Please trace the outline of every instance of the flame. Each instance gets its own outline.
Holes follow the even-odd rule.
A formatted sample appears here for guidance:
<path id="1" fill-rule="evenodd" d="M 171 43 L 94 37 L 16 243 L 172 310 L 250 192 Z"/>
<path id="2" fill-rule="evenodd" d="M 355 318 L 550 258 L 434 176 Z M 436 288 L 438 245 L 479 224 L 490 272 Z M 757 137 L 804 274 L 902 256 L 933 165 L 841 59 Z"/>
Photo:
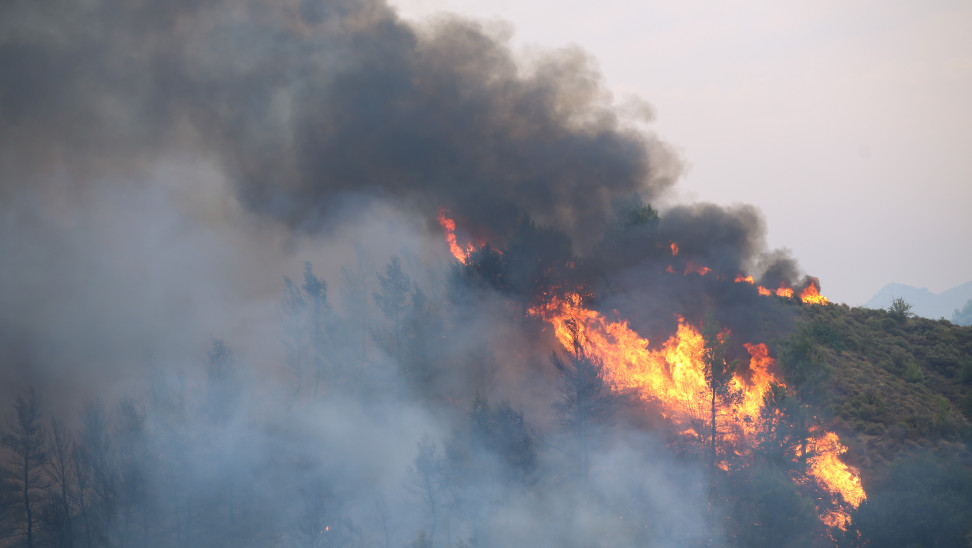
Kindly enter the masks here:
<path id="1" fill-rule="evenodd" d="M 821 516 L 821 520 L 831 526 L 836 526 L 845 531 L 850 522 L 850 517 L 845 507 L 840 504 L 841 500 L 855 509 L 866 499 L 866 494 L 862 486 L 859 474 L 840 460 L 840 456 L 847 451 L 847 447 L 841 444 L 837 435 L 833 432 L 827 432 L 821 437 L 808 439 L 806 444 L 807 466 L 807 474 L 813 478 L 819 487 L 830 494 L 834 500 L 832 501 L 837 508 L 830 511 Z M 798 447 L 796 455 L 801 456 L 801 451 Z"/>
<path id="2" fill-rule="evenodd" d="M 602 365 L 601 375 L 606 384 L 616 391 L 632 391 L 645 401 L 657 403 L 665 417 L 677 426 L 680 435 L 693 439 L 705 439 L 694 426 L 708 425 L 711 393 L 706 379 L 704 358 L 705 344 L 700 331 L 679 318 L 677 332 L 659 346 L 652 347 L 650 341 L 631 329 L 627 321 L 608 321 L 601 314 L 584 306 L 581 295 L 575 292 L 560 297 L 553 296 L 546 302 L 532 308 L 527 312 L 550 323 L 558 340 L 566 350 L 576 356 L 593 359 Z M 775 362 L 765 344 L 745 344 L 751 357 L 748 368 L 734 374 L 729 383 L 729 397 L 717 401 L 717 436 L 725 449 L 745 443 L 752 444 L 765 427 L 762 417 L 766 394 L 772 385 L 786 386 L 771 370 Z M 819 517 L 825 525 L 846 530 L 851 520 L 847 505 L 857 508 L 866 497 L 858 473 L 839 460 L 846 450 L 835 433 L 829 432 L 822 437 L 806 439 L 807 476 L 831 496 L 828 507 Z M 730 466 L 728 459 L 719 459 L 717 466 L 727 472 Z M 800 456 L 803 450 L 799 445 L 793 450 Z M 736 456 L 744 454 L 735 449 Z"/>
<path id="3" fill-rule="evenodd" d="M 811 278 L 809 283 L 805 289 L 800 294 L 801 301 L 806 304 L 818 304 L 825 305 L 829 303 L 829 299 L 819 294 L 819 280 L 816 278 Z"/>
<path id="4" fill-rule="evenodd" d="M 569 353 L 596 361 L 602 366 L 601 375 L 606 384 L 615 391 L 631 391 L 647 402 L 658 404 L 662 415 L 679 427 L 681 436 L 701 440 L 711 435 L 711 391 L 705 375 L 705 343 L 701 332 L 679 316 L 676 332 L 663 343 L 654 347 L 630 327 L 626 320 L 608 321 L 599 313 L 584 306 L 582 296 L 575 291 L 562 296 L 546 295 L 546 301 L 529 309 L 528 314 L 539 317 L 553 326 L 556 338 Z M 735 373 L 728 383 L 728 395 L 716 401 L 716 432 L 724 458 L 715 463 L 721 470 L 730 471 L 729 449 L 737 456 L 746 454 L 738 449 L 742 443 L 752 444 L 765 427 L 762 417 L 766 394 L 773 385 L 786 386 L 772 371 L 775 362 L 766 345 L 745 343 L 750 359 L 748 367 Z M 834 432 L 827 432 L 824 436 L 810 438 L 793 449 L 798 459 L 806 454 L 807 476 L 794 480 L 801 484 L 811 479 L 832 498 L 819 518 L 826 526 L 847 531 L 851 519 L 848 507 L 857 508 L 866 498 L 858 473 L 839 459 L 847 450 Z M 464 264 L 477 246 L 470 243 L 464 248 L 457 243 L 455 234 L 456 222 L 448 216 L 448 210 L 440 207 L 438 219 L 445 232 L 452 254 Z M 819 295 L 819 283 L 814 277 L 800 295 L 804 303 L 827 304 L 829 300 Z M 784 280 L 774 294 L 793 299 L 794 290 Z M 707 267 L 696 267 L 689 260 L 684 273 L 694 272 L 704 276 L 712 271 Z M 738 274 L 734 282 L 756 285 L 753 277 Z M 775 292 L 757 285 L 759 295 L 769 296 Z M 671 242 L 672 255 L 677 256 L 680 250 L 675 242 Z M 709 432 L 703 436 L 698 428 L 706 424 Z M 724 341 L 729 331 L 723 331 L 718 338 Z M 674 269 L 670 264 L 665 270 L 674 274 Z"/>
<path id="5" fill-rule="evenodd" d="M 459 261 L 465 265 L 471 253 L 475 251 L 475 245 L 471 243 L 462 248 L 458 243 L 455 233 L 456 225 L 455 221 L 448 216 L 449 212 L 446 208 L 440 208 L 438 214 L 438 221 L 443 229 L 452 254 Z"/>
<path id="6" fill-rule="evenodd" d="M 711 268 L 704 266 L 697 266 L 690 260 L 686 265 L 683 275 L 687 275 L 690 273 L 696 273 L 702 276 L 706 275 L 712 271 Z"/>
<path id="7" fill-rule="evenodd" d="M 841 529 L 842 531 L 846 531 L 851 522 L 851 518 L 848 512 L 842 508 L 835 508 L 819 516 L 819 519 L 828 527 L 832 528 L 836 527 Z"/>
<path id="8" fill-rule="evenodd" d="M 657 348 L 652 348 L 651 343 L 630 328 L 627 321 L 608 322 L 597 312 L 584 307 L 580 294 L 570 293 L 562 298 L 554 296 L 546 303 L 530 309 L 529 314 L 539 316 L 553 325 L 555 335 L 562 345 L 572 353 L 597 360 L 603 367 L 602 374 L 606 383 L 616 391 L 633 390 L 642 400 L 659 403 L 666 417 L 678 424 L 708 421 L 707 403 L 712 395 L 705 376 L 704 340 L 699 330 L 679 318 L 677 332 Z M 725 399 L 729 403 L 717 402 L 717 419 L 721 437 L 728 441 L 737 442 L 741 436 L 753 436 L 759 427 L 764 395 L 771 385 L 779 382 L 769 369 L 773 363 L 764 344 L 745 345 L 752 356 L 748 370 L 735 374 L 729 384 L 734 397 Z"/>

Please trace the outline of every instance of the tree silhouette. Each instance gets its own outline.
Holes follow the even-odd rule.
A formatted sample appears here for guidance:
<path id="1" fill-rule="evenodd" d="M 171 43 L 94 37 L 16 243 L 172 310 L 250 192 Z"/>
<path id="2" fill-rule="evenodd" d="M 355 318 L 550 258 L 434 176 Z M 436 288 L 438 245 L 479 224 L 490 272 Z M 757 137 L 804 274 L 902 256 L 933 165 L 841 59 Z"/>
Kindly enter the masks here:
<path id="1" fill-rule="evenodd" d="M 404 271 L 399 257 L 394 256 L 385 269 L 385 274 L 378 274 L 379 288 L 373 295 L 375 302 L 385 317 L 391 323 L 390 329 L 391 349 L 396 359 L 400 365 L 403 357 L 404 325 L 412 288 L 411 281 Z"/>
<path id="2" fill-rule="evenodd" d="M 555 406 L 560 424 L 569 434 L 576 446 L 581 477 L 586 480 L 589 472 L 590 450 L 600 425 L 607 421 L 618 409 L 620 400 L 605 383 L 601 375 L 601 364 L 594 359 L 585 356 L 578 347 L 574 353 L 570 353 L 565 360 L 554 354 L 552 360 L 562 377 L 561 401 Z"/>
<path id="3" fill-rule="evenodd" d="M 21 525 L 22 533 L 26 538 L 28 548 L 33 548 L 34 542 L 36 511 L 39 505 L 44 469 L 47 463 L 47 434 L 40 420 L 40 402 L 32 387 L 25 395 L 18 395 L 14 406 L 14 414 L 0 437 L 0 444 L 12 454 L 10 461 L 3 471 L 6 481 L 16 488 L 18 495 L 15 502 Z"/>
<path id="4" fill-rule="evenodd" d="M 50 425 L 50 434 L 49 457 L 47 472 L 50 482 L 48 486 L 48 507 L 46 522 L 46 526 L 53 534 L 59 546 L 70 548 L 74 542 L 72 522 L 72 515 L 76 496 L 75 471 L 72 461 L 74 446 L 73 438 L 60 421 L 52 419 Z"/>
<path id="5" fill-rule="evenodd" d="M 717 418 L 717 403 L 729 397 L 729 383 L 733 376 L 735 366 L 727 360 L 727 351 L 729 343 L 727 332 L 723 331 L 711 315 L 707 315 L 703 328 L 704 349 L 702 358 L 705 368 L 705 377 L 709 389 L 710 403 L 710 425 L 709 448 L 712 467 L 716 465 L 717 454 L 716 445 L 716 439 L 718 431 Z"/>

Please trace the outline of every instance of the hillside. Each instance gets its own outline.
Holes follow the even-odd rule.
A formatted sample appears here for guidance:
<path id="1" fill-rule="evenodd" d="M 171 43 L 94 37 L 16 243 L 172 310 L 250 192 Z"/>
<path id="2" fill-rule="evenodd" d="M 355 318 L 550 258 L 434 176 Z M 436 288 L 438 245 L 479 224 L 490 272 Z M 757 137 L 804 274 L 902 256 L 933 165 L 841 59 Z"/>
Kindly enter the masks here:
<path id="1" fill-rule="evenodd" d="M 834 305 L 801 307 L 797 331 L 779 345 L 782 367 L 790 374 L 791 384 L 819 412 L 827 416 L 848 446 L 848 462 L 859 467 L 869 500 L 854 515 L 855 526 L 875 545 L 966 545 L 972 541 L 972 459 L 969 451 L 972 429 L 972 328 L 879 310 Z"/>

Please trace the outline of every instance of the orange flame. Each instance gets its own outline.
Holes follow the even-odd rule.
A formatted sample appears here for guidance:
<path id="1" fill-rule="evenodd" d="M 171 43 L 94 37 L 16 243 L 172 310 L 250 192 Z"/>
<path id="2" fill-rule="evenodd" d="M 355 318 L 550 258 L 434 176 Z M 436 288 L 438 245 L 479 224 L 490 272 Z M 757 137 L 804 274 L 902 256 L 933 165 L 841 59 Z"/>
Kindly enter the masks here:
<path id="1" fill-rule="evenodd" d="M 772 291 L 762 286 L 758 286 L 757 289 L 759 295 L 764 296 L 770 296 L 772 295 Z"/>
<path id="2" fill-rule="evenodd" d="M 819 280 L 816 278 L 811 278 L 809 283 L 805 289 L 800 294 L 801 301 L 806 304 L 818 304 L 825 305 L 829 303 L 829 299 L 819 294 Z"/>
<path id="3" fill-rule="evenodd" d="M 707 403 L 712 395 L 705 376 L 704 339 L 700 332 L 680 318 L 676 333 L 658 347 L 652 348 L 651 343 L 631 329 L 627 321 L 608 321 L 599 313 L 585 307 L 579 293 L 569 293 L 562 297 L 553 296 L 545 303 L 532 308 L 527 312 L 550 323 L 559 342 L 569 353 L 598 361 L 602 367 L 601 375 L 607 385 L 617 391 L 631 390 L 643 400 L 659 404 L 663 415 L 678 427 L 681 435 L 695 439 L 704 439 L 693 426 L 706 425 L 709 421 Z M 752 443 L 764 428 L 762 413 L 767 392 L 775 384 L 784 385 L 771 370 L 775 362 L 770 356 L 766 344 L 746 344 L 745 348 L 751 356 L 748 368 L 734 374 L 729 383 L 730 396 L 717 401 L 717 435 L 727 447 L 743 442 Z M 807 439 L 807 475 L 833 497 L 828 508 L 819 517 L 825 525 L 845 530 L 851 522 L 846 504 L 856 509 L 866 497 L 857 473 L 838 458 L 846 450 L 834 433 L 828 432 L 824 437 Z M 720 469 L 729 470 L 728 460 L 719 460 Z M 796 451 L 799 457 L 803 449 L 797 446 Z"/>
<path id="4" fill-rule="evenodd" d="M 789 298 L 793 298 L 794 292 L 792 288 L 784 281 L 782 281 L 779 288 L 776 291 L 776 295 L 780 297 Z"/>
<path id="5" fill-rule="evenodd" d="M 685 269 L 683 273 L 685 275 L 692 273 L 696 273 L 702 276 L 706 275 L 712 271 L 711 268 L 704 266 L 697 266 L 690 260 L 686 265 Z"/>
<path id="6" fill-rule="evenodd" d="M 867 498 L 857 471 L 840 461 L 840 455 L 847 451 L 847 447 L 841 444 L 837 434 L 827 431 L 823 437 L 808 439 L 806 452 L 807 458 L 807 474 L 815 480 L 819 487 L 831 495 L 834 508 L 820 516 L 821 520 L 830 527 L 838 527 L 844 531 L 850 523 L 850 517 L 846 507 L 841 504 L 841 500 L 855 509 Z M 801 456 L 801 451 L 798 446 L 796 455 Z"/>
<path id="7" fill-rule="evenodd" d="M 671 245 L 670 245 L 672 253 L 672 256 L 677 256 L 679 252 L 679 248 L 676 242 L 671 242 Z"/>
<path id="8" fill-rule="evenodd" d="M 658 348 L 651 348 L 650 342 L 631 329 L 626 321 L 608 322 L 597 312 L 584 307 L 579 293 L 569 293 L 564 298 L 552 297 L 549 302 L 530 309 L 530 313 L 541 317 L 553 325 L 555 335 L 564 347 L 573 353 L 595 359 L 602 364 L 604 381 L 615 390 L 632 390 L 644 400 L 660 403 L 666 416 L 678 424 L 705 421 L 707 415 L 706 406 L 710 393 L 705 373 L 704 341 L 700 332 L 680 318 L 676 333 Z M 752 436 L 759 427 L 764 395 L 771 384 L 779 382 L 769 368 L 774 363 L 765 345 L 745 345 L 752 357 L 748 371 L 736 373 L 729 385 L 736 397 L 724 398 L 728 403 L 717 402 L 717 421 L 720 425 L 720 434 L 727 440 L 738 440 L 740 436 Z"/>
<path id="9" fill-rule="evenodd" d="M 440 208 L 438 214 L 438 221 L 443 229 L 452 254 L 459 261 L 464 264 L 468 261 L 470 254 L 475 251 L 475 246 L 471 243 L 462 248 L 458 243 L 455 233 L 456 225 L 455 221 L 448 216 L 449 211 L 444 208 Z"/>
<path id="10" fill-rule="evenodd" d="M 755 284 L 753 276 L 749 275 L 744 277 L 742 274 L 738 274 L 735 279 L 735 283 L 747 283 L 751 285 Z"/>

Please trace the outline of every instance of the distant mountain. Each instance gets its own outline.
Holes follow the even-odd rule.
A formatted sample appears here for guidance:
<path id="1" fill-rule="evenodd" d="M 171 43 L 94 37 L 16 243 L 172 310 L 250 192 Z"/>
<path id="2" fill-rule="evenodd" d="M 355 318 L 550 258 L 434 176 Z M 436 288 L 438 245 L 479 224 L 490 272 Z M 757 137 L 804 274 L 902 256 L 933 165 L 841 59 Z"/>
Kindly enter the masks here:
<path id="1" fill-rule="evenodd" d="M 912 312 L 916 315 L 932 319 L 952 319 L 956 309 L 962 309 L 968 301 L 972 299 L 972 280 L 958 286 L 938 294 L 932 292 L 925 288 L 917 288 L 903 284 L 891 283 L 885 286 L 880 290 L 866 303 L 865 307 L 877 309 L 886 309 L 894 298 L 902 298 L 913 307 Z"/>

